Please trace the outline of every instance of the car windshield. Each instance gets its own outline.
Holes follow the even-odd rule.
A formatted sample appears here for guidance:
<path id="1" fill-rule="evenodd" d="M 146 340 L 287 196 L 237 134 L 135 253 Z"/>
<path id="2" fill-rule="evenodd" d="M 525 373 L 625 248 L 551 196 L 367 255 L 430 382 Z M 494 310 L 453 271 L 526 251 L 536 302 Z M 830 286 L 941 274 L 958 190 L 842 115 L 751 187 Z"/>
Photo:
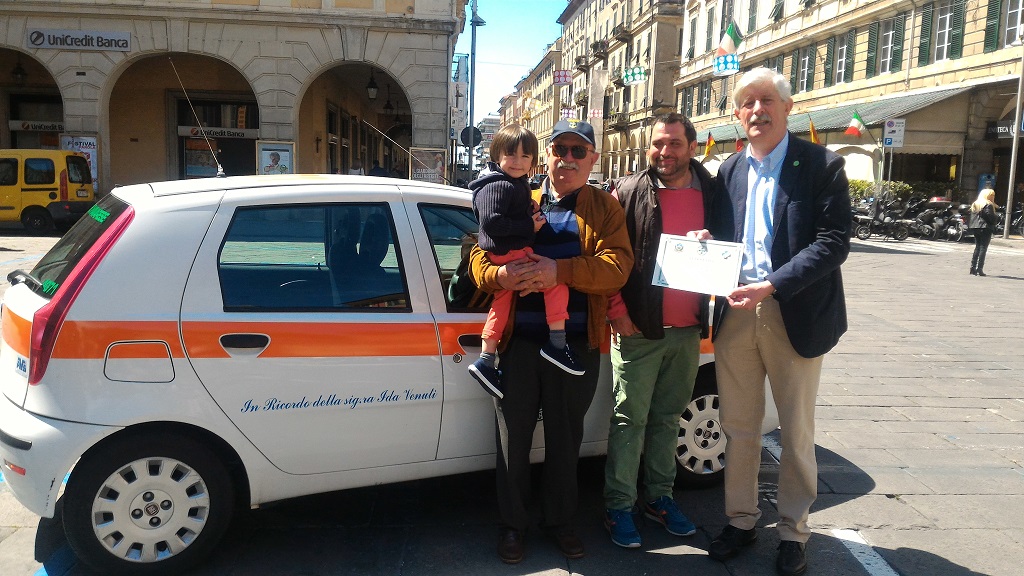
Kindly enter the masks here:
<path id="1" fill-rule="evenodd" d="M 43 256 L 31 272 L 32 276 L 40 282 L 39 286 L 33 289 L 40 295 L 48 298 L 52 296 L 94 244 L 129 206 L 123 201 L 111 194 L 103 198 L 88 211 L 70 231 L 61 238 L 47 254 Z"/>

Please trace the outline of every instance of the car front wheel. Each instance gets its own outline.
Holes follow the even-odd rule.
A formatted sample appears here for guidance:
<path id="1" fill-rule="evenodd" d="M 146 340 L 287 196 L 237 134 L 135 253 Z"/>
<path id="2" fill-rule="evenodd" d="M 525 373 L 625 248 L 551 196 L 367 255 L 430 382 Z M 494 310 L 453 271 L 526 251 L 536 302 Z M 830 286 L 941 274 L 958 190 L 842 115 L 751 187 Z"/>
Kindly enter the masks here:
<path id="1" fill-rule="evenodd" d="M 681 487 L 696 488 L 710 486 L 721 482 L 724 476 L 726 438 L 719 421 L 719 399 L 713 364 L 707 364 L 699 370 L 694 390 L 689 404 L 680 418 L 676 454 L 677 467 L 676 484 Z"/>
<path id="2" fill-rule="evenodd" d="M 147 435 L 116 440 L 86 453 L 69 479 L 64 499 L 63 520 L 69 543 L 79 558 L 102 574 L 179 574 L 209 553 L 227 528 L 234 508 L 234 491 L 226 469 L 211 451 L 191 438 Z"/>

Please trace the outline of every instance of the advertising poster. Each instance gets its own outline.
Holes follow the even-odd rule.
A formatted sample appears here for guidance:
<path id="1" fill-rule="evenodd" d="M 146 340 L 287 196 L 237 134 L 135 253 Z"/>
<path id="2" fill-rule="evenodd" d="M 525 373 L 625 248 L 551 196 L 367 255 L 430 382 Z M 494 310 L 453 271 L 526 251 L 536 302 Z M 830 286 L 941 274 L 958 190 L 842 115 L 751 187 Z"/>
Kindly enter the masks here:
<path id="1" fill-rule="evenodd" d="M 211 139 L 208 144 L 205 139 L 197 138 L 184 139 L 185 178 L 188 179 L 217 177 L 217 162 L 214 155 L 211 151 L 211 145 L 215 150 L 217 145 L 215 140 Z"/>
<path id="2" fill-rule="evenodd" d="M 64 134 L 60 135 L 60 147 L 64 150 L 74 151 L 82 153 L 86 158 L 90 167 L 92 180 L 96 189 L 99 190 L 98 179 L 97 138 L 93 136 L 75 136 Z"/>
<path id="3" fill-rule="evenodd" d="M 411 159 L 410 164 L 410 179 L 418 181 L 442 184 L 447 183 L 446 172 L 445 149 L 410 148 Z"/>
<path id="4" fill-rule="evenodd" d="M 257 142 L 257 161 L 258 173 L 267 175 L 272 174 L 294 174 L 294 169 L 293 157 L 294 153 L 294 142 L 270 141 L 263 141 L 261 140 Z"/>

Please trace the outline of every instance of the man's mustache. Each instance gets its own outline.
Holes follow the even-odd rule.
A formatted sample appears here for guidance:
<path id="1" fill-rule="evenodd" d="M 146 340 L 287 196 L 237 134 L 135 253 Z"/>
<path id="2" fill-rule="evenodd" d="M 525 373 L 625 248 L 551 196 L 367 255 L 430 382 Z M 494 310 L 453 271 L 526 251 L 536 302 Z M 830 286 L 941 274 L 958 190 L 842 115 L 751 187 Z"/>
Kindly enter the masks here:
<path id="1" fill-rule="evenodd" d="M 771 123 L 771 117 L 768 115 L 764 115 L 752 114 L 748 122 L 752 124 L 754 123 L 767 122 Z"/>
<path id="2" fill-rule="evenodd" d="M 559 160 L 556 165 L 556 169 L 557 168 L 578 169 L 579 168 L 578 164 L 574 162 L 570 162 L 563 160 Z"/>

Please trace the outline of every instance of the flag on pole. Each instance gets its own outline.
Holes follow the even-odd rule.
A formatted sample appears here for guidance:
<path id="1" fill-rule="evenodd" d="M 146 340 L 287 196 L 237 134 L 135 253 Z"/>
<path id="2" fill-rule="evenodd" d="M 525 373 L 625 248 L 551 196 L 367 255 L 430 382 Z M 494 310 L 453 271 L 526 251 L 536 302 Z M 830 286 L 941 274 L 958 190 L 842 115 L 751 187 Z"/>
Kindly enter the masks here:
<path id="1" fill-rule="evenodd" d="M 735 144 L 736 150 L 737 153 L 742 152 L 744 148 L 744 144 L 742 139 L 737 139 Z"/>
<path id="2" fill-rule="evenodd" d="M 845 134 L 857 137 L 861 137 L 866 128 L 861 118 L 858 113 L 854 110 L 849 126 L 845 132 Z"/>
<path id="3" fill-rule="evenodd" d="M 809 119 L 809 123 L 810 141 L 815 144 L 819 144 L 821 143 L 814 125 L 812 120 Z"/>
<path id="4" fill-rule="evenodd" d="M 715 141 L 709 130 L 709 135 L 707 139 L 706 145 L 705 147 L 704 156 L 709 156 L 711 152 L 712 147 L 715 145 Z"/>
<path id="5" fill-rule="evenodd" d="M 739 60 L 736 54 L 739 46 L 742 42 L 743 38 L 736 23 L 732 20 L 729 24 L 722 38 L 720 45 L 716 51 L 713 63 L 713 75 L 717 77 L 729 76 L 735 74 L 739 71 Z"/>

